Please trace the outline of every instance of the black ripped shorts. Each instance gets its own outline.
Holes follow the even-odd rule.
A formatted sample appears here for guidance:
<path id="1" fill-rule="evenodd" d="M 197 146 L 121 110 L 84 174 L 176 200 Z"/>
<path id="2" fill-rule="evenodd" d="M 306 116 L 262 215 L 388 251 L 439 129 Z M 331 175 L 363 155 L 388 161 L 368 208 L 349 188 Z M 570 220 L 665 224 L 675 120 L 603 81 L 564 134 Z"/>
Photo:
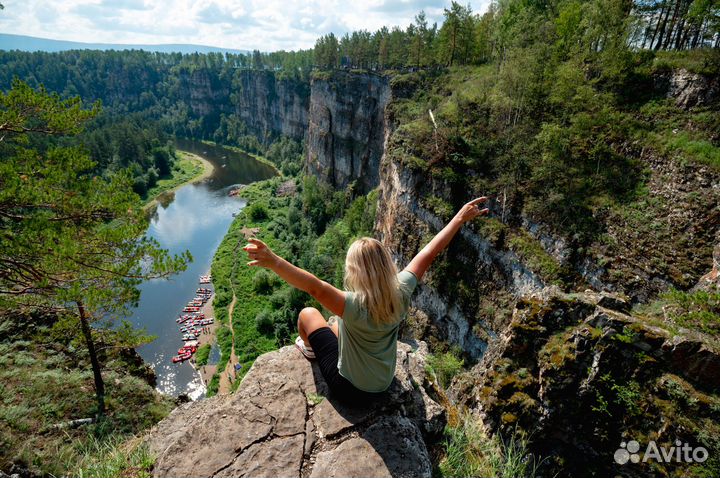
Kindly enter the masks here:
<path id="1" fill-rule="evenodd" d="M 331 394 L 336 398 L 346 403 L 356 405 L 366 403 L 370 400 L 375 400 L 385 392 L 375 393 L 362 391 L 356 387 L 347 379 L 340 374 L 338 368 L 339 353 L 338 338 L 329 327 L 323 327 L 316 330 L 309 335 L 308 339 L 313 350 L 322 375 L 329 387 Z"/>

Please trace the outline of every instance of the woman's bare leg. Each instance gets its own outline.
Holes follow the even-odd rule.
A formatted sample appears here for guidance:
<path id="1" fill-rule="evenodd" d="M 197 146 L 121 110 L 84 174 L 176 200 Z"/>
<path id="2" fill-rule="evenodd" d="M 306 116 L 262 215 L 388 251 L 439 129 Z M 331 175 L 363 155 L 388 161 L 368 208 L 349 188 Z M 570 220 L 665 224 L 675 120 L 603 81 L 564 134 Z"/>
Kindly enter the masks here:
<path id="1" fill-rule="evenodd" d="M 333 332 L 336 336 L 339 336 L 339 321 L 343 319 L 336 316 L 335 315 L 335 320 L 331 325 L 329 322 L 329 326 Z"/>
<path id="2" fill-rule="evenodd" d="M 308 336 L 318 329 L 324 327 L 328 327 L 328 324 L 320 312 L 316 309 L 312 307 L 306 307 L 300 312 L 297 325 L 299 334 L 307 348 L 311 346 L 308 340 Z"/>

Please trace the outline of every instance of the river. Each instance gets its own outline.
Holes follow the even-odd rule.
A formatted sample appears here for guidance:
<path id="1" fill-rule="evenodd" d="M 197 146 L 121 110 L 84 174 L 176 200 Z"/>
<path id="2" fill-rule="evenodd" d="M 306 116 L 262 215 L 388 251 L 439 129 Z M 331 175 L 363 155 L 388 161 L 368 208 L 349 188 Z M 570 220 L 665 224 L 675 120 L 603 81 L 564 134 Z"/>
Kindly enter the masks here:
<path id="1" fill-rule="evenodd" d="M 209 272 L 213 256 L 233 220 L 233 214 L 241 210 L 245 204 L 244 200 L 227 196 L 230 187 L 237 184 L 246 184 L 275 176 L 273 168 L 256 160 L 245 154 L 191 140 L 177 139 L 176 149 L 194 153 L 210 161 L 216 167 L 211 177 L 201 183 L 185 185 L 160 202 L 147 230 L 147 236 L 156 239 L 162 248 L 168 249 L 172 255 L 189 249 L 193 257 L 193 262 L 189 264 L 187 270 L 167 280 L 153 280 L 143 283 L 139 288 L 141 292 L 140 301 L 130 320 L 137 327 L 144 327 L 148 333 L 158 337 L 152 343 L 139 347 L 138 351 L 144 360 L 153 367 L 157 376 L 157 387 L 160 392 L 175 396 L 185 393 L 193 399 L 199 398 L 206 393 L 198 375 L 189 363 L 173 364 L 171 360 L 183 343 L 175 320 L 185 304 L 193 297 L 198 286 L 198 277 Z"/>

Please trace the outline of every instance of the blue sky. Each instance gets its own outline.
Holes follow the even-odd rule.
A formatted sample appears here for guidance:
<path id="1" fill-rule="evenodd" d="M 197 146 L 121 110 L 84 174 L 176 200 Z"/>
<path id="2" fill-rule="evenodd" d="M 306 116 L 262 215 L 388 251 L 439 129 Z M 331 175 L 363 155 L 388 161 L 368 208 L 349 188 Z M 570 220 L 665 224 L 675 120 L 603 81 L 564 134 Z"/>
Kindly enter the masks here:
<path id="1" fill-rule="evenodd" d="M 410 23 L 417 12 L 424 9 L 431 21 L 441 21 L 444 7 L 449 6 L 451 0 L 371 0 L 352 2 L 325 0 L 105 0 L 65 0 L 61 2 L 33 0 L 3 0 L 5 9 L 0 12 L 0 32 L 56 39 L 87 42 L 152 44 L 165 43 L 189 43 L 239 49 L 259 49 L 265 51 L 311 48 L 317 37 L 331 31 L 337 34 L 359 29 L 375 30 L 384 25 L 405 27 Z M 484 12 L 491 0 L 474 0 L 469 2 L 475 12 Z"/>

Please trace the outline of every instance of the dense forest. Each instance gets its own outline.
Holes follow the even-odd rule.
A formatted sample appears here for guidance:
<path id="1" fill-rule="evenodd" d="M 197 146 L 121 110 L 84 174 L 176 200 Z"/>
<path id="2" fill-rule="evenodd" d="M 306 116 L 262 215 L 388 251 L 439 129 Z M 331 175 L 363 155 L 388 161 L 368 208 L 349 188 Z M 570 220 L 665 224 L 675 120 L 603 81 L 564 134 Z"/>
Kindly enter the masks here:
<path id="1" fill-rule="evenodd" d="M 331 81 L 337 70 L 389 76 L 393 90 L 405 92 L 388 108 L 397 128 L 388 144 L 388 158 L 444 187 L 422 192 L 423 207 L 446 221 L 468 193 L 490 192 L 508 201 L 508 217 L 486 221 L 482 231 L 497 247 L 511 250 L 546 283 L 569 289 L 584 285 L 573 266 L 589 257 L 604 264 L 632 301 L 664 312 L 663 319 L 709 334 L 718 334 L 718 298 L 689 293 L 711 248 L 664 219 L 668 209 L 648 197 L 648 171 L 640 155 L 671 156 L 679 161 L 720 169 L 720 117 L 714 104 L 682 109 L 657 91 L 657 78 L 678 67 L 713 78 L 720 72 L 720 3 L 716 0 L 621 1 L 607 0 L 541 2 L 502 0 L 480 14 L 454 1 L 446 8 L 442 25 L 431 24 L 421 11 L 410 26 L 324 35 L 309 50 L 195 55 L 149 53 L 141 51 L 0 52 L 0 155 L 0 304 L 5 318 L 0 326 L 0 364 L 6 365 L 0 392 L 23 391 L 4 399 L 0 427 L 0 470 L 11 461 L 31 470 L 59 475 L 82 472 L 108 445 L 117 452 L 118 438 L 139 433 L 166 414 L 173 404 L 146 385 L 144 369 L 129 349 L 151 339 L 127 327 L 103 327 L 100 318 L 122 316 L 137 299 L 139 281 L 181 271 L 190 257 L 168 257 L 151 241 L 135 240 L 147 226 L 138 205 L 158 179 L 172 175 L 176 158 L 173 136 L 211 140 L 265 155 L 286 176 L 247 188 L 246 195 L 253 203 L 235 222 L 215 259 L 218 317 L 222 319 L 235 287 L 243 290 L 245 307 L 237 315 L 235 351 L 247 369 L 259 354 L 289 342 L 298 312 L 310 299 L 262 272 L 246 271 L 230 275 L 242 225 L 261 226 L 263 238 L 294 262 L 341 287 L 344 250 L 356 235 L 372 234 L 378 195 L 335 190 L 303 172 L 304 144 L 278 134 L 259 136 L 238 117 L 236 97 L 243 71 L 260 71 L 302 87 L 317 78 Z M 464 268 L 447 266 L 462 257 L 457 249 L 438 264 L 433 286 L 453 296 L 477 323 L 507 321 L 510 305 L 505 294 L 479 297 Z M 574 249 L 570 263 L 559 264 L 521 226 L 529 218 L 564 236 Z M 199 112 L 192 108 L 192 80 L 211 92 L 227 88 L 229 101 Z M 466 356 L 433 338 L 444 367 L 458 373 Z M 657 280 L 648 286 L 636 279 L 647 272 L 632 254 L 649 247 L 661 258 L 647 266 Z M 89 433 L 53 428 L 54 424 L 82 416 L 100 417 Z M 134 449 L 132 470 L 143 472 L 153 465 L 146 449 Z M 715 206 L 696 196 L 686 210 L 699 215 Z M 298 190 L 295 197 L 275 197 L 287 180 Z M 230 333 L 221 336 L 222 360 L 228 361 Z M 614 233 L 611 224 L 622 224 L 625 235 Z M 461 468 L 449 468 L 440 473 L 453 477 Z M 681 304 L 688 312 L 667 315 Z M 679 291 L 660 295 L 670 285 Z M 19 436 L 32 435 L 23 446 Z M 616 392 L 609 384 L 605 396 Z"/>

